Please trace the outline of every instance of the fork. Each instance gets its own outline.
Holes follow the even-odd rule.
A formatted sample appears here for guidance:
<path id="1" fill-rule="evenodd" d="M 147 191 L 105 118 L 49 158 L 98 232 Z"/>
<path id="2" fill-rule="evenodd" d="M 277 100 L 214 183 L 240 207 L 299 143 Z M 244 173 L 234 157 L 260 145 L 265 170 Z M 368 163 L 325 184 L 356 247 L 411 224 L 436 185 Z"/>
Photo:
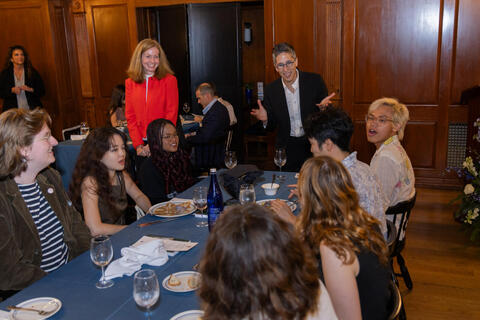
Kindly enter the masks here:
<path id="1" fill-rule="evenodd" d="M 47 315 L 51 313 L 51 311 L 40 310 L 36 309 L 30 308 L 19 307 L 11 305 L 12 306 L 7 306 L 7 309 L 10 310 L 18 310 L 29 311 L 36 312 L 40 315 Z"/>

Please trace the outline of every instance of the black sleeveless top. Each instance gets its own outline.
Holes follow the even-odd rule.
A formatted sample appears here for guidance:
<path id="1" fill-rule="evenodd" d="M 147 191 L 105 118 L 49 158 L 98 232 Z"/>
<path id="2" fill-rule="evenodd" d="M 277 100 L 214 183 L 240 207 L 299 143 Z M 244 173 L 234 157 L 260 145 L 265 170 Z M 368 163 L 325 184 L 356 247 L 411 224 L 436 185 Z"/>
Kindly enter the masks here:
<path id="1" fill-rule="evenodd" d="M 377 256 L 367 249 L 361 248 L 360 253 L 356 253 L 360 268 L 359 273 L 356 278 L 360 301 L 362 315 L 362 319 L 367 320 L 376 319 L 387 320 L 390 313 L 389 307 L 391 294 L 390 293 L 389 285 L 392 278 L 389 266 L 381 264 Z M 318 253 L 317 257 L 318 261 L 318 268 L 320 278 L 325 284 L 322 267 L 321 257 Z"/>

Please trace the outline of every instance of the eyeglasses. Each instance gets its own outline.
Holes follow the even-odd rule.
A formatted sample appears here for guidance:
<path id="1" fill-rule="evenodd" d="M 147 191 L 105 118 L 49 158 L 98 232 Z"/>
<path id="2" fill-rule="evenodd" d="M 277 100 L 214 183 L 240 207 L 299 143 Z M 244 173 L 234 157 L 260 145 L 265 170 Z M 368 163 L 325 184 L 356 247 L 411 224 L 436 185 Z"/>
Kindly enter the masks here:
<path id="1" fill-rule="evenodd" d="M 295 61 L 296 60 L 292 61 L 290 60 L 285 63 L 280 63 L 276 64 L 276 66 L 278 69 L 282 69 L 286 67 L 287 68 L 291 68 Z"/>
<path id="2" fill-rule="evenodd" d="M 393 120 L 388 118 L 382 117 L 380 117 L 378 118 L 372 115 L 367 115 L 365 116 L 365 120 L 368 124 L 368 122 L 372 123 L 376 123 L 378 125 L 382 126 L 386 124 L 388 122 L 393 122 Z"/>
<path id="3" fill-rule="evenodd" d="M 178 135 L 176 134 L 174 135 L 170 135 L 162 136 L 163 139 L 169 140 L 178 138 Z"/>

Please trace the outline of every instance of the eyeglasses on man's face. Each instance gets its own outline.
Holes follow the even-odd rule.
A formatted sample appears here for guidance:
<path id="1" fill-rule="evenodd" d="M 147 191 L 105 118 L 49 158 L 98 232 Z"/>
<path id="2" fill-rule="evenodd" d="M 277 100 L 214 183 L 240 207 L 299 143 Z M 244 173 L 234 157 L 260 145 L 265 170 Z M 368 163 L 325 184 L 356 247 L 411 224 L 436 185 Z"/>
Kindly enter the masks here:
<path id="1" fill-rule="evenodd" d="M 276 67 L 279 69 L 290 68 L 294 65 L 295 61 L 296 60 L 291 61 L 293 60 L 288 60 L 288 61 L 284 63 L 280 63 L 276 64 Z"/>
<path id="2" fill-rule="evenodd" d="M 375 123 L 378 125 L 382 126 L 388 123 L 389 122 L 393 122 L 393 120 L 383 116 L 378 117 L 378 118 L 370 114 L 367 114 L 365 118 L 365 121 L 368 123 Z"/>

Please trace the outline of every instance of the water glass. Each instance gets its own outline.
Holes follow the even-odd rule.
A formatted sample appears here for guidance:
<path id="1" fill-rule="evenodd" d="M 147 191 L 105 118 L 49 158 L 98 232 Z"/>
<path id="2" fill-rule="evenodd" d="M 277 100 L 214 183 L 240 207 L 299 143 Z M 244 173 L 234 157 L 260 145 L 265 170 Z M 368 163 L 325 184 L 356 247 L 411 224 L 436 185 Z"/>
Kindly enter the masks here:
<path id="1" fill-rule="evenodd" d="M 190 110 L 190 105 L 186 102 L 184 103 L 182 108 L 185 114 L 188 114 Z"/>
<path id="2" fill-rule="evenodd" d="M 255 191 L 254 186 L 253 184 L 243 184 L 240 186 L 239 199 L 239 200 L 242 205 L 250 203 L 255 203 L 256 199 Z"/>
<path id="3" fill-rule="evenodd" d="M 88 135 L 89 133 L 89 127 L 87 122 L 82 122 L 80 126 L 80 134 L 83 135 Z"/>
<path id="4" fill-rule="evenodd" d="M 102 271 L 102 276 L 100 280 L 96 283 L 96 287 L 100 289 L 104 289 L 113 286 L 114 282 L 111 280 L 106 280 L 105 277 L 104 267 L 109 264 L 113 257 L 113 249 L 111 241 L 109 237 L 104 235 L 100 235 L 95 237 L 91 239 L 90 255 L 92 262 L 101 267 Z"/>
<path id="5" fill-rule="evenodd" d="M 134 274 L 133 287 L 133 296 L 136 303 L 139 307 L 144 308 L 149 312 L 151 307 L 156 303 L 159 298 L 160 294 L 159 284 L 158 279 L 154 271 L 150 269 L 145 269 L 138 271 Z"/>
<path id="6" fill-rule="evenodd" d="M 193 199 L 192 197 L 193 202 L 196 207 L 201 213 L 203 216 L 204 212 L 204 211 L 207 207 L 207 198 L 208 188 L 205 186 L 199 186 L 194 188 L 193 193 Z M 201 221 L 196 224 L 197 227 L 204 227 L 208 226 L 208 222 L 206 221 Z"/>
<path id="7" fill-rule="evenodd" d="M 234 168 L 237 164 L 237 159 L 235 151 L 226 151 L 225 156 L 225 164 L 228 169 L 230 169 Z"/>
<path id="8" fill-rule="evenodd" d="M 286 155 L 286 151 L 285 148 L 281 147 L 275 149 L 274 163 L 279 167 L 280 172 L 282 171 L 282 167 L 286 164 L 287 159 Z M 279 179 L 280 180 L 284 180 L 285 178 L 286 177 L 281 174 L 277 176 Z"/>

